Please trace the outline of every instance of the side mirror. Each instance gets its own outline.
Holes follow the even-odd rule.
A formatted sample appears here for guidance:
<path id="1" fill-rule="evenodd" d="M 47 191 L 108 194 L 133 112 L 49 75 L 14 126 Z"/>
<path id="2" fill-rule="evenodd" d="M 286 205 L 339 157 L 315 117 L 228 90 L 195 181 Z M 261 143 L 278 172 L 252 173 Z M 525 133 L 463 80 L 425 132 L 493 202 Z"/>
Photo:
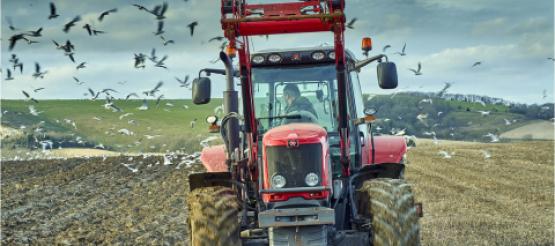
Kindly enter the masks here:
<path id="1" fill-rule="evenodd" d="M 210 102 L 211 90 L 211 82 L 209 78 L 205 77 L 201 77 L 194 79 L 192 83 L 192 93 L 193 103 L 197 105 L 206 104 Z"/>
<path id="2" fill-rule="evenodd" d="M 398 79 L 396 65 L 392 62 L 383 62 L 377 65 L 377 75 L 380 88 L 385 89 L 395 89 L 398 85 Z"/>

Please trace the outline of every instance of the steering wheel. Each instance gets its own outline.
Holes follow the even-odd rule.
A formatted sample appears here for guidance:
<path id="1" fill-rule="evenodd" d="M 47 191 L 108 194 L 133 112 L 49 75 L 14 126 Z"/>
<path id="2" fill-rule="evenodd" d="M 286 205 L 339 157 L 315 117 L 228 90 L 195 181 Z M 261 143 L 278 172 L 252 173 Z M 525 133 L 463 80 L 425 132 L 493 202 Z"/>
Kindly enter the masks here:
<path id="1" fill-rule="evenodd" d="M 312 113 L 308 111 L 302 110 L 298 110 L 300 111 L 293 111 L 286 114 L 287 116 L 300 115 L 300 118 L 294 119 L 286 119 L 288 118 L 283 119 L 281 125 L 283 125 L 293 123 L 317 123 L 318 121 L 316 116 Z"/>

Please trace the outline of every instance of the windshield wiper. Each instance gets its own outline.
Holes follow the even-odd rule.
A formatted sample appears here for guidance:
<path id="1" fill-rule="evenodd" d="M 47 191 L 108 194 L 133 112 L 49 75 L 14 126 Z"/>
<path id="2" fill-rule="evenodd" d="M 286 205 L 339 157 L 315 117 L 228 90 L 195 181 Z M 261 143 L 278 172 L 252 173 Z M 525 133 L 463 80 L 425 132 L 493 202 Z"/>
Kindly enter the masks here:
<path id="1" fill-rule="evenodd" d="M 303 117 L 299 114 L 294 114 L 290 115 L 281 115 L 269 117 L 263 117 L 257 118 L 258 120 L 265 119 L 300 119 Z"/>

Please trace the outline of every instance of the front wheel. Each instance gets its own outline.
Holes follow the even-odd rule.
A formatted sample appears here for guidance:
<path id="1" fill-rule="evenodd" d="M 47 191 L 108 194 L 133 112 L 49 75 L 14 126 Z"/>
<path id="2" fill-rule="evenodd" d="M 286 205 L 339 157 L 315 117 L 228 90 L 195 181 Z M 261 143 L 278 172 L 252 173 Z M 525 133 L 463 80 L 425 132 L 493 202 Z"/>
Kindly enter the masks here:
<path id="1" fill-rule="evenodd" d="M 393 246 L 420 245 L 420 227 L 417 212 L 411 187 L 405 180 L 380 178 L 372 180 L 365 181 L 358 191 L 358 208 L 361 213 L 371 218 L 372 240 L 374 245 L 389 245 Z"/>
<path id="2" fill-rule="evenodd" d="M 236 245 L 241 245 L 240 236 L 240 225 L 238 221 L 238 215 L 240 207 L 236 194 L 228 187 L 209 187 L 197 188 L 190 193 L 187 199 L 189 213 L 188 218 L 190 245 L 195 246 L 215 245 L 219 246 Z"/>

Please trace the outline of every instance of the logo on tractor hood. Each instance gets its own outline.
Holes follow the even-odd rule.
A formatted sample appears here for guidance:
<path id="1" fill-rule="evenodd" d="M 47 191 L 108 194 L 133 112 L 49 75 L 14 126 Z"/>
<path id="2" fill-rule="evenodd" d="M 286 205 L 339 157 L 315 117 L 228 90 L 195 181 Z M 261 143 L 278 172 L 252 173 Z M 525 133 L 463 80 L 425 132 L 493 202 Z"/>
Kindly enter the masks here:
<path id="1" fill-rule="evenodd" d="M 288 139 L 287 143 L 287 147 L 290 148 L 297 148 L 299 147 L 299 143 L 297 139 Z"/>
<path id="2" fill-rule="evenodd" d="M 287 137 L 287 147 L 290 148 L 297 148 L 299 147 L 299 143 L 298 139 L 299 137 L 296 133 L 292 132 Z"/>

